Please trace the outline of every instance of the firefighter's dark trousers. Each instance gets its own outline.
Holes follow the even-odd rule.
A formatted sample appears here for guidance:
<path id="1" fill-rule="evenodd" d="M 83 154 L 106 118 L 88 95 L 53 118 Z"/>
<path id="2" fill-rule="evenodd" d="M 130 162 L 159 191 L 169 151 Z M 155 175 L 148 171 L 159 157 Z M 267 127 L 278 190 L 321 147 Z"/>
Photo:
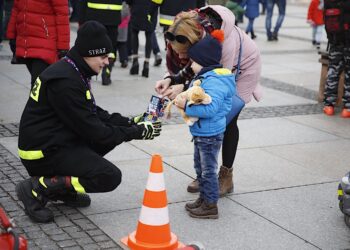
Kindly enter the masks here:
<path id="1" fill-rule="evenodd" d="M 99 149 L 94 150 L 87 146 L 83 145 L 69 147 L 60 149 L 39 160 L 21 160 L 27 170 L 30 176 L 43 176 L 47 177 L 56 176 L 69 176 L 78 177 L 80 183 L 84 188 L 87 193 L 106 192 L 114 190 L 121 182 L 122 175 L 120 170 L 113 164 L 104 158 L 102 156 L 108 152 L 98 153 L 96 152 L 107 151 Z"/>

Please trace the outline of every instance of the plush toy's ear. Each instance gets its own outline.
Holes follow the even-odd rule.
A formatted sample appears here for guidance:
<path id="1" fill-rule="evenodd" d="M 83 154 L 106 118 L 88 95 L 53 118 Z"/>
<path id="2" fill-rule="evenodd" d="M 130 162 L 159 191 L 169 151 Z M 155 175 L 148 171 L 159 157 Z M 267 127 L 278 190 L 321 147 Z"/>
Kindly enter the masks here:
<path id="1" fill-rule="evenodd" d="M 193 86 L 200 86 L 201 82 L 202 81 L 198 79 L 193 82 Z"/>
<path id="2" fill-rule="evenodd" d="M 205 104 L 210 104 L 212 101 L 212 99 L 210 95 L 206 94 L 205 93 L 205 98 L 204 98 L 202 103 Z"/>

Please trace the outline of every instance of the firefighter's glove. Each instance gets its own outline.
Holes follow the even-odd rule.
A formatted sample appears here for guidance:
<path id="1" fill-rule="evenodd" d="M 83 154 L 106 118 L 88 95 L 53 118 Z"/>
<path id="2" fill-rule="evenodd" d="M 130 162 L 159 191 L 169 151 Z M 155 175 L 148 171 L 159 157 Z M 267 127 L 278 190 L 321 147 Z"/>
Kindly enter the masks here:
<path id="1" fill-rule="evenodd" d="M 143 121 L 143 116 L 144 118 L 145 113 L 143 113 L 134 117 L 131 117 L 131 123 L 136 124 L 138 124 Z"/>
<path id="2" fill-rule="evenodd" d="M 138 126 L 143 126 L 143 130 L 142 132 L 141 139 L 148 140 L 153 140 L 155 136 L 156 137 L 159 136 L 161 131 L 161 122 L 162 121 L 158 120 L 154 122 L 147 121 L 138 123 Z"/>

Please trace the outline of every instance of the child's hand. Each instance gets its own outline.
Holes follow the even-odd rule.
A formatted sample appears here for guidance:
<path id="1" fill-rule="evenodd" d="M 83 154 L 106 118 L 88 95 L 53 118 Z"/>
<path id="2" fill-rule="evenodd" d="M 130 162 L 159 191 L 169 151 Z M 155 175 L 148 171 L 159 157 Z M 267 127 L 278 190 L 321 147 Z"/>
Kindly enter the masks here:
<path id="1" fill-rule="evenodd" d="M 175 101 L 175 105 L 179 108 L 184 109 L 187 101 L 185 96 L 180 94 L 180 95 L 177 96 Z"/>

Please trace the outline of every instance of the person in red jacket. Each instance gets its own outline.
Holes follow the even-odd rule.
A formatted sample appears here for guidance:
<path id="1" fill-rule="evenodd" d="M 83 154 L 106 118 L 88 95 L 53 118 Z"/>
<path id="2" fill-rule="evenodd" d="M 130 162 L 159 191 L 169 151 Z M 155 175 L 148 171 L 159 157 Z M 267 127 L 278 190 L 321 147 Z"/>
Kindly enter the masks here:
<path id="1" fill-rule="evenodd" d="M 311 24 L 313 30 L 312 35 L 312 44 L 316 46 L 317 49 L 320 49 L 320 43 L 322 36 L 322 30 L 324 29 L 323 10 L 323 0 L 321 4 L 320 0 L 311 0 L 310 4 L 308 9 L 307 22 Z"/>
<path id="2" fill-rule="evenodd" d="M 10 47 L 18 63 L 25 63 L 31 75 L 31 83 L 32 87 L 39 74 L 51 64 L 57 61 L 60 57 L 64 56 L 69 49 L 70 36 L 69 19 L 69 14 L 68 1 L 54 0 L 15 0 L 7 30 L 7 37 L 10 41 Z"/>

